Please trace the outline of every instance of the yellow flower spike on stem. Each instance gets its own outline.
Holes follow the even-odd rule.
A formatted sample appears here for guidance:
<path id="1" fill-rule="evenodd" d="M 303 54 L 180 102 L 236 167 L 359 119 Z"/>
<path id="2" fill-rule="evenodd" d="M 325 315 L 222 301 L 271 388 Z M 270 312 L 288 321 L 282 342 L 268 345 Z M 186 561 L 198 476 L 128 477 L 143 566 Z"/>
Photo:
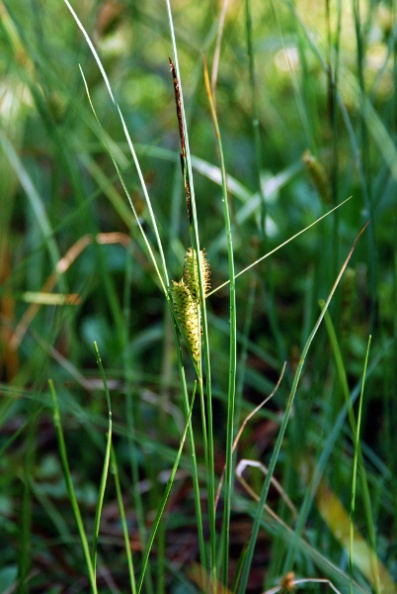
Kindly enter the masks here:
<path id="1" fill-rule="evenodd" d="M 197 261 L 196 251 L 191 248 L 189 248 L 186 253 L 185 260 L 185 264 L 183 278 L 186 284 L 189 288 L 196 301 L 199 302 L 199 283 L 198 264 L 200 267 L 202 272 L 204 291 L 206 296 L 210 289 L 210 267 L 207 259 L 205 250 L 200 250 L 199 255 L 198 262 Z"/>
<path id="2" fill-rule="evenodd" d="M 171 292 L 176 315 L 180 324 L 181 329 L 196 364 L 199 365 L 201 354 L 201 334 L 202 330 L 200 316 L 200 310 L 199 306 L 200 296 L 198 266 L 199 264 L 201 268 L 205 293 L 209 292 L 210 284 L 210 267 L 204 250 L 200 250 L 198 259 L 195 250 L 189 248 L 186 253 L 184 270 L 182 279 L 178 282 L 172 280 Z"/>

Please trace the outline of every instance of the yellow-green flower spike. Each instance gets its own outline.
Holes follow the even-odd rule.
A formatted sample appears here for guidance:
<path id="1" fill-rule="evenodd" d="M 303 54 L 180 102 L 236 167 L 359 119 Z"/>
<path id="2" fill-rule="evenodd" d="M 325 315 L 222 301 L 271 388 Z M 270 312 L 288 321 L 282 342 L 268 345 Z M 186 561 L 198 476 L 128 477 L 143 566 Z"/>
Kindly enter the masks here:
<path id="1" fill-rule="evenodd" d="M 183 279 L 178 282 L 172 280 L 171 292 L 176 315 L 178 319 L 186 341 L 190 349 L 195 361 L 198 365 L 200 361 L 201 345 L 201 327 L 199 319 L 199 307 L 197 302 L 193 297 L 189 289 L 186 285 Z"/>
<path id="2" fill-rule="evenodd" d="M 196 364 L 200 365 L 201 349 L 201 335 L 200 306 L 199 308 L 200 296 L 198 265 L 200 265 L 203 282 L 204 294 L 208 294 L 210 287 L 210 267 L 204 251 L 200 251 L 200 255 L 197 259 L 196 251 L 189 248 L 186 253 L 183 277 L 179 282 L 172 281 L 171 291 L 175 312 L 186 340 Z"/>
<path id="3" fill-rule="evenodd" d="M 199 297 L 200 293 L 199 286 L 199 279 L 198 266 L 200 266 L 203 281 L 204 295 L 208 293 L 210 289 L 210 267 L 207 259 L 205 250 L 200 250 L 199 254 L 199 258 L 197 258 L 196 250 L 190 248 L 186 251 L 184 273 L 183 277 L 186 285 L 188 286 L 193 297 L 199 302 Z"/>

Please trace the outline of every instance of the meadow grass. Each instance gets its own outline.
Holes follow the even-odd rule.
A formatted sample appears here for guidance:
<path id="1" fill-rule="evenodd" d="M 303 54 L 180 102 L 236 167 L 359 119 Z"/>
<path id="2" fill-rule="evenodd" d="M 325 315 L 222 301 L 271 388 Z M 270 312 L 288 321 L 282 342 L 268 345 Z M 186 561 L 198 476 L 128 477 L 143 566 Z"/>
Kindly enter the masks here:
<path id="1" fill-rule="evenodd" d="M 396 2 L 283 2 L 161 3 L 141 4 L 52 1 L 45 4 L 3 0 L 1 10 L 0 172 L 2 181 L 0 235 L 1 322 L 0 481 L 0 588 L 2 592 L 271 593 L 291 591 L 392 594 L 397 591 L 396 538 L 397 465 L 395 456 L 397 291 L 396 126 Z"/>

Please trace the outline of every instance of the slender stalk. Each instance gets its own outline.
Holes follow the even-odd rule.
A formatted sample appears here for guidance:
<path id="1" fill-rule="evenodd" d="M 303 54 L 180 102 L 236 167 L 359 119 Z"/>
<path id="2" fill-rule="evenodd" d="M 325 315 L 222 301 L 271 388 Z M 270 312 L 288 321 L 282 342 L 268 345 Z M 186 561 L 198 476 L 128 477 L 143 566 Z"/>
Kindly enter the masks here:
<path id="1" fill-rule="evenodd" d="M 184 409 L 185 419 L 189 419 L 187 432 L 192 473 L 193 489 L 198 535 L 201 564 L 205 570 L 207 566 L 205 550 L 204 527 L 201 503 L 200 488 L 194 433 L 191 421 L 191 414 L 189 406 L 189 400 L 186 382 L 185 370 L 183 365 L 182 354 L 175 317 L 173 315 L 173 329 L 178 361 L 178 366 L 182 388 L 182 401 Z"/>
<path id="2" fill-rule="evenodd" d="M 164 280 L 158 269 L 153 253 L 141 225 L 132 200 L 117 167 L 114 159 L 112 159 L 118 173 L 131 208 L 146 242 L 165 294 L 167 294 L 166 287 L 169 283 L 164 253 L 156 221 L 142 171 L 136 154 L 135 149 L 124 118 L 118 103 L 115 98 L 107 75 L 99 56 L 87 32 L 68 0 L 63 0 L 82 33 L 91 52 L 97 64 L 112 102 L 119 117 L 126 140 L 134 162 L 149 213 L 150 219 L 155 237 L 162 264 L 162 268 L 164 276 Z M 84 78 L 86 89 L 88 88 Z"/>
<path id="3" fill-rule="evenodd" d="M 282 248 L 307 231 L 312 227 L 328 216 L 334 212 L 339 208 L 351 200 L 351 196 L 332 209 L 286 240 L 280 244 L 275 248 L 271 250 L 253 262 L 234 276 L 234 279 L 236 279 L 247 272 L 259 263 L 263 261 L 268 258 Z M 207 298 L 212 295 L 229 284 L 231 280 L 228 280 L 217 287 L 207 294 Z"/>
<path id="4" fill-rule="evenodd" d="M 69 498 L 72 506 L 76 521 L 87 569 L 88 577 L 92 594 L 98 594 L 94 566 L 90 554 L 87 536 L 85 530 L 81 514 L 73 486 L 64 437 L 58 404 L 57 396 L 53 381 L 49 379 L 49 386 L 53 403 L 53 418 L 55 427 L 57 434 L 59 451 Z"/>
<path id="5" fill-rule="evenodd" d="M 94 571 L 96 575 L 97 559 L 97 549 L 101 515 L 108 475 L 110 459 L 110 453 L 112 441 L 112 414 L 110 396 L 105 373 L 97 344 L 95 341 L 94 347 L 97 363 L 99 368 L 105 391 L 108 413 L 108 425 L 107 440 L 104 460 L 101 481 L 97 501 L 96 512 L 94 522 L 94 529 L 92 547 L 92 559 Z"/>
<path id="6" fill-rule="evenodd" d="M 150 257 L 159 279 L 163 291 L 166 297 L 168 297 L 168 293 L 167 289 L 169 282 L 167 269 L 163 255 L 162 258 L 163 264 L 164 280 L 159 269 L 154 252 L 151 246 L 134 205 L 129 191 L 122 175 L 119 167 L 105 135 L 102 126 L 98 117 L 91 99 L 87 83 L 82 69 L 80 68 L 81 73 L 90 105 L 97 122 L 102 135 L 102 139 L 115 168 L 116 172 L 125 194 L 129 203 L 137 224 L 142 236 Z M 160 243 L 158 243 L 161 254 L 162 252 L 161 241 Z"/>
<path id="7" fill-rule="evenodd" d="M 203 330 L 203 359 L 205 370 L 205 386 L 204 388 L 203 372 L 201 360 L 197 371 L 198 383 L 202 412 L 203 435 L 206 469 L 210 542 L 209 575 L 212 582 L 212 588 L 216 588 L 216 568 L 215 564 L 216 554 L 215 490 L 214 446 L 213 433 L 212 391 L 210 350 L 207 315 L 203 276 L 200 265 L 198 267 L 198 276 L 199 282 L 201 326 Z M 200 254 L 200 243 L 197 210 L 193 180 L 192 163 L 184 103 L 184 99 L 180 73 L 178 55 L 170 0 L 166 0 L 166 4 L 172 45 L 176 76 L 179 86 L 179 97 L 180 103 L 178 116 L 182 146 L 181 156 L 185 185 L 188 194 L 187 199 L 189 230 L 191 244 L 196 254 Z M 204 397 L 206 406 L 204 412 Z"/>
<path id="8" fill-rule="evenodd" d="M 118 502 L 121 522 L 123 533 L 125 551 L 126 551 L 128 569 L 131 588 L 131 593 L 136 594 L 136 586 L 134 570 L 127 522 L 125 512 L 118 470 L 117 461 L 113 446 L 111 447 L 111 471 L 113 474 L 115 483 L 117 500 Z"/>
<path id="9" fill-rule="evenodd" d="M 66 0 L 65 0 L 85 38 L 97 62 L 109 93 L 120 117 L 129 147 L 132 153 L 149 209 L 163 263 L 164 282 L 158 268 L 154 254 L 136 211 L 120 170 L 110 148 L 109 143 L 105 141 L 105 145 L 112 160 L 121 184 L 127 197 L 149 253 L 171 310 L 173 309 L 172 302 L 169 292 L 169 282 L 167 269 L 156 224 L 140 168 L 124 119 L 111 90 L 109 81 L 94 47 L 78 18 Z M 192 471 L 198 530 L 200 554 L 205 568 L 205 556 L 204 537 L 199 485 L 197 463 L 195 451 L 193 428 L 189 425 L 188 436 L 192 465 Z M 174 325 L 174 335 L 178 358 L 178 365 L 183 388 L 183 404 L 186 412 L 188 408 L 188 401 L 182 357 L 175 322 Z M 92 110 L 102 131 L 102 128 L 90 98 L 87 84 L 82 73 Z M 202 278 L 200 275 L 200 289 L 203 295 Z M 144 572 L 148 580 L 150 572 L 150 568 L 148 573 Z M 194 193 L 192 188 L 192 200 L 194 204 Z M 209 365 L 207 365 L 207 377 L 209 374 Z M 204 331 L 204 336 L 208 335 L 208 330 Z M 215 531 L 215 519 L 212 523 Z M 149 578 L 148 584 L 149 588 L 151 583 Z M 211 473 L 208 473 L 210 478 L 211 481 Z M 201 271 L 199 266 L 199 276 Z M 214 473 L 212 470 L 212 478 Z M 213 453 L 211 459 L 213 460 Z"/>
<path id="10" fill-rule="evenodd" d="M 337 339 L 336 334 L 328 312 L 325 317 L 326 326 L 329 334 L 332 347 L 346 404 L 346 408 L 352 434 L 354 439 L 356 439 L 355 446 L 355 453 L 358 457 L 362 496 L 368 528 L 370 541 L 373 550 L 376 551 L 376 536 L 374 528 L 374 523 L 371 502 L 371 496 L 366 475 L 362 449 L 359 441 L 357 441 L 356 437 L 359 430 L 352 406 L 346 372 L 343 362 L 342 356 Z M 379 575 L 376 566 L 373 570 L 374 577 Z M 368 364 L 367 358 L 365 364 L 365 372 Z M 361 385 L 361 390 L 363 390 L 363 381 Z M 377 580 L 377 587 L 379 590 L 379 584 Z"/>
<path id="11" fill-rule="evenodd" d="M 354 437 L 354 453 L 352 475 L 352 486 L 350 512 L 350 573 L 353 580 L 353 573 L 354 553 L 353 549 L 354 545 L 354 518 L 357 483 L 357 468 L 361 450 L 360 441 L 360 432 L 362 417 L 363 400 L 365 383 L 367 373 L 370 345 L 371 345 L 372 335 L 369 336 L 364 364 L 363 375 L 360 393 L 356 429 Z M 373 574 L 375 578 L 376 593 L 379 594 L 380 590 L 378 567 L 374 567 Z M 378 558 L 374 554 L 371 558 L 374 560 Z M 353 592 L 351 582 L 351 593 Z"/>
<path id="12" fill-rule="evenodd" d="M 222 187 L 225 229 L 227 241 L 229 276 L 230 280 L 229 297 L 230 328 L 229 347 L 229 367 L 228 390 L 227 423 L 226 446 L 225 477 L 223 530 L 222 549 L 223 553 L 222 570 L 222 582 L 226 587 L 228 580 L 229 534 L 232 495 L 233 461 L 233 437 L 235 402 L 236 388 L 236 366 L 237 348 L 236 325 L 236 307 L 235 278 L 233 246 L 228 201 L 226 173 L 221 136 L 216 112 L 213 100 L 206 62 L 204 68 L 205 84 L 216 136 L 222 175 Z"/>

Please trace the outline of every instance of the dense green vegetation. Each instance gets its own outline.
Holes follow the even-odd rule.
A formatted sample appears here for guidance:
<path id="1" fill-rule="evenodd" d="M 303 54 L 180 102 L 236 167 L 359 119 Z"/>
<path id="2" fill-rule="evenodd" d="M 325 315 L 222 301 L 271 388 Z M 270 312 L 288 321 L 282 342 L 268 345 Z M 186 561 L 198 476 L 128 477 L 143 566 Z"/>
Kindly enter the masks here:
<path id="1" fill-rule="evenodd" d="M 396 84 L 397 80 L 396 7 L 395 0 L 208 1 L 143 2 L 80 0 L 69 11 L 66 0 L 3 0 L 0 4 L 0 453 L 0 592 L 256 593 L 301 590 L 302 592 L 397 593 L 397 342 Z M 204 249 L 211 270 L 197 270 L 197 249 Z M 180 104 L 175 106 L 174 77 L 179 78 Z M 169 56 L 175 64 L 175 77 L 170 71 Z"/>

